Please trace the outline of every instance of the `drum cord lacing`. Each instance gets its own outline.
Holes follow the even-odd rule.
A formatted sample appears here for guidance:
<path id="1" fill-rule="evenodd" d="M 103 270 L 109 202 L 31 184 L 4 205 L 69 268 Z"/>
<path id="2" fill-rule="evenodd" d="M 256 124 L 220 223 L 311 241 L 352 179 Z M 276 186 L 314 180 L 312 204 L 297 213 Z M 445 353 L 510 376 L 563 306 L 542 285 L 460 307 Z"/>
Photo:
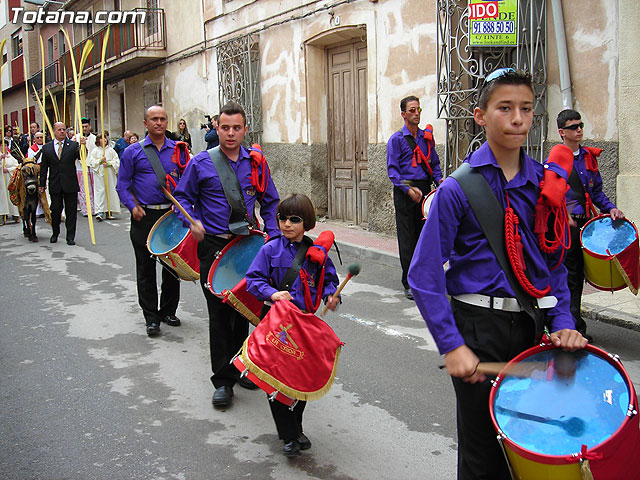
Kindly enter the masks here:
<path id="1" fill-rule="evenodd" d="M 519 221 L 518 217 L 510 206 L 509 196 L 506 194 L 507 207 L 505 210 L 505 240 L 508 257 L 516 278 L 527 294 L 535 298 L 541 298 L 547 295 L 551 290 L 550 284 L 543 290 L 538 289 L 529 281 L 524 272 L 526 268 L 524 257 L 522 240 L 518 229 Z"/>

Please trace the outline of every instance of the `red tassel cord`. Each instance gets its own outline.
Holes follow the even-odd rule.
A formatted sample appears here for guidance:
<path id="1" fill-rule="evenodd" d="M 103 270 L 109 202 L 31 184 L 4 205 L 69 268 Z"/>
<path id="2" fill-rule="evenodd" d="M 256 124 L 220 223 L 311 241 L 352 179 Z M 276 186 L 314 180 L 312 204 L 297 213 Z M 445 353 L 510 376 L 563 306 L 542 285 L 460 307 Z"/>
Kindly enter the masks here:
<path id="1" fill-rule="evenodd" d="M 585 192 L 585 196 L 586 200 L 585 205 L 585 210 L 586 218 L 592 218 L 598 215 L 590 195 L 589 193 Z"/>
<path id="2" fill-rule="evenodd" d="M 190 156 L 187 143 L 180 141 L 176 143 L 172 156 L 172 162 L 178 166 L 180 175 L 182 174 L 188 163 L 190 159 Z M 180 161 L 182 156 L 184 158 L 184 162 Z M 183 152 L 181 156 L 181 151 Z"/>
<path id="3" fill-rule="evenodd" d="M 527 294 L 535 298 L 541 298 L 547 295 L 551 290 L 550 284 L 543 290 L 539 290 L 529 281 L 524 272 L 526 268 L 523 251 L 522 239 L 518 229 L 519 221 L 518 217 L 510 206 L 508 193 L 506 197 L 507 203 L 507 207 L 505 210 L 505 240 L 508 258 L 518 281 Z"/>
<path id="4" fill-rule="evenodd" d="M 270 170 L 259 144 L 253 144 L 250 150 L 251 164 L 251 182 L 257 193 L 264 195 L 267 187 L 270 176 Z"/>
<path id="5" fill-rule="evenodd" d="M 566 203 L 563 199 L 562 205 L 558 208 L 554 208 L 545 203 L 543 197 L 539 195 L 535 209 L 535 216 L 534 231 L 538 236 L 540 249 L 545 253 L 549 254 L 555 252 L 558 248 L 569 249 L 571 245 L 571 237 L 569 233 L 568 220 L 568 213 L 566 207 Z M 553 213 L 554 219 L 552 233 L 550 237 L 547 235 L 549 218 Z M 540 182 L 540 191 L 544 186 L 544 180 Z"/>
<path id="6" fill-rule="evenodd" d="M 303 290 L 306 310 L 311 313 L 315 313 L 321 304 L 324 281 L 326 260 L 321 267 L 319 279 L 316 285 L 317 289 L 315 303 L 311 296 L 309 280 L 313 280 L 313 276 L 309 275 L 303 267 L 299 273 Z"/>
<path id="7" fill-rule="evenodd" d="M 176 189 L 177 185 L 176 181 L 175 180 L 170 174 L 166 174 L 166 186 L 167 190 L 171 193 L 172 192 Z"/>

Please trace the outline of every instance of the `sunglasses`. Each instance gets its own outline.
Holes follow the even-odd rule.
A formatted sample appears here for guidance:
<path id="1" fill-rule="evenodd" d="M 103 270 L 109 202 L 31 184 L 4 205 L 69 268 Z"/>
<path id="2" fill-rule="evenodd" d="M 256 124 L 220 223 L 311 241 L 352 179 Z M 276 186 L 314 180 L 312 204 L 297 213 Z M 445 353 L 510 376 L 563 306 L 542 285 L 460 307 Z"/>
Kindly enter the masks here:
<path id="1" fill-rule="evenodd" d="M 577 124 L 573 124 L 568 126 L 562 127 L 563 130 L 567 129 L 570 130 L 577 130 L 578 128 L 582 129 L 584 127 L 584 123 L 582 122 L 581 122 Z"/>
<path id="2" fill-rule="evenodd" d="M 417 113 L 421 113 L 422 112 L 422 108 L 420 107 L 414 107 L 404 111 L 413 114 L 417 112 Z"/>
<path id="3" fill-rule="evenodd" d="M 303 222 L 303 218 L 297 215 L 289 215 L 289 216 L 278 213 L 277 216 L 278 220 L 282 222 L 286 222 L 288 220 L 293 224 L 298 224 L 302 222 Z"/>
<path id="4" fill-rule="evenodd" d="M 511 72 L 515 72 L 516 70 L 510 67 L 500 68 L 495 70 L 490 73 L 485 77 L 480 89 L 480 93 L 489 83 Z"/>

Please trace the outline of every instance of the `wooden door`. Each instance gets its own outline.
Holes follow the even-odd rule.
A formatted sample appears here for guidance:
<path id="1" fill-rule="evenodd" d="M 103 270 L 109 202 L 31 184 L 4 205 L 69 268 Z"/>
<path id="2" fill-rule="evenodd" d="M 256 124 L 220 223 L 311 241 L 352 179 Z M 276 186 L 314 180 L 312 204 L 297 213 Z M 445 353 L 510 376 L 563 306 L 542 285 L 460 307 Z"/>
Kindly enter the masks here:
<path id="1" fill-rule="evenodd" d="M 367 170 L 368 166 L 367 149 L 368 140 L 367 129 L 367 53 L 366 44 L 359 41 L 335 47 L 328 50 L 328 148 L 329 170 L 329 214 L 330 218 L 361 224 L 366 224 L 368 220 L 368 181 Z"/>

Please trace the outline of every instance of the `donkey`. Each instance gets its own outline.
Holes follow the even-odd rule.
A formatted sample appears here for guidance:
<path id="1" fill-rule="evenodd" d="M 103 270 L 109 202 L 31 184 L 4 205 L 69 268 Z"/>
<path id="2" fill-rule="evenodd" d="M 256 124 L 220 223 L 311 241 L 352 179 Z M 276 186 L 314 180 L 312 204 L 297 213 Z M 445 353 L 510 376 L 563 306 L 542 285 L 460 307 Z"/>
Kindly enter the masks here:
<path id="1" fill-rule="evenodd" d="M 23 221 L 23 230 L 24 236 L 28 238 L 30 242 L 38 242 L 38 238 L 36 234 L 36 221 L 37 217 L 36 212 L 39 200 L 39 193 L 38 189 L 39 183 L 39 165 L 32 161 L 25 160 L 21 168 L 24 192 L 21 202 L 21 207 L 20 211 Z"/>

